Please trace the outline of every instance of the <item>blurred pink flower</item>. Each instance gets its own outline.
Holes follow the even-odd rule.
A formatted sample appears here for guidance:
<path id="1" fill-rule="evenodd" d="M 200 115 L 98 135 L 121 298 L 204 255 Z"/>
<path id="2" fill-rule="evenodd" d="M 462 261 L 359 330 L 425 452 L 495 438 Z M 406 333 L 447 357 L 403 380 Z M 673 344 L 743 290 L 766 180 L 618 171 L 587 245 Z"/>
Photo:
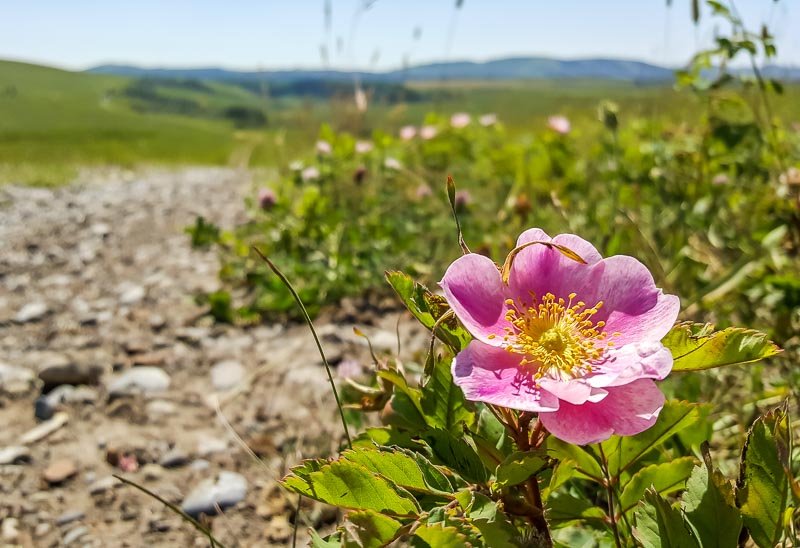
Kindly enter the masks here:
<path id="1" fill-rule="evenodd" d="M 472 203 L 472 198 L 470 193 L 466 190 L 458 190 L 455 195 L 455 205 L 458 210 L 462 210 L 467 207 Z"/>
<path id="2" fill-rule="evenodd" d="M 433 193 L 431 188 L 428 184 L 422 183 L 417 187 L 416 191 L 416 195 L 417 199 L 424 199 L 430 197 Z"/>
<path id="3" fill-rule="evenodd" d="M 492 113 L 488 113 L 480 116 L 479 121 L 480 125 L 486 127 L 492 126 L 496 124 L 498 120 L 496 114 Z"/>
<path id="4" fill-rule="evenodd" d="M 789 167 L 786 172 L 780 175 L 779 180 L 782 184 L 793 186 L 796 186 L 800 185 L 800 170 L 796 167 Z"/>
<path id="5" fill-rule="evenodd" d="M 356 379 L 363 376 L 365 373 L 365 369 L 359 361 L 352 359 L 344 359 L 336 366 L 337 377 L 344 379 Z"/>
<path id="6" fill-rule="evenodd" d="M 430 125 L 426 125 L 421 127 L 419 132 L 420 136 L 423 140 L 429 140 L 435 137 L 438 133 L 437 127 Z"/>
<path id="7" fill-rule="evenodd" d="M 471 123 L 471 116 L 467 113 L 460 112 L 462 113 L 456 113 L 451 116 L 450 124 L 454 128 L 458 129 L 463 128 L 467 126 Z"/>
<path id="8" fill-rule="evenodd" d="M 723 173 L 717 173 L 712 179 L 712 184 L 715 185 L 724 185 L 729 184 L 730 180 L 727 174 Z"/>
<path id="9" fill-rule="evenodd" d="M 412 139 L 416 136 L 417 132 L 416 127 L 408 125 L 401 128 L 399 134 L 400 138 L 404 141 L 408 141 Z"/>
<path id="10" fill-rule="evenodd" d="M 355 152 L 359 154 L 364 154 L 368 153 L 372 151 L 374 147 L 373 143 L 369 141 L 362 141 L 360 140 L 355 142 Z"/>
<path id="11" fill-rule="evenodd" d="M 387 157 L 384 162 L 384 166 L 389 169 L 394 170 L 398 170 L 402 169 L 402 165 L 399 160 L 392 157 Z"/>
<path id="12" fill-rule="evenodd" d="M 269 210 L 275 205 L 277 201 L 277 197 L 275 193 L 272 189 L 268 188 L 261 188 L 258 193 L 258 199 L 259 207 L 264 210 Z"/>
<path id="13" fill-rule="evenodd" d="M 453 378 L 468 399 L 516 410 L 538 413 L 539 420 L 552 435 L 567 442 L 581 445 L 603 441 L 613 435 L 635 435 L 653 426 L 666 400 L 654 381 L 664 379 L 672 370 L 673 356 L 660 342 L 676 321 L 680 306 L 678 297 L 661 293 L 646 266 L 630 256 L 614 256 L 604 259 L 590 243 L 570 233 L 551 238 L 540 229 L 529 229 L 519 236 L 514 257 L 506 279 L 492 260 L 479 254 L 465 254 L 450 265 L 440 283 L 449 305 L 474 338 L 452 363 Z M 534 242 L 554 243 L 570 249 L 583 259 L 584 264 L 566 256 L 557 249 Z"/>
<path id="14" fill-rule="evenodd" d="M 318 140 L 316 144 L 316 152 L 321 155 L 330 155 L 332 151 L 332 147 L 330 143 L 324 140 Z"/>
<path id="15" fill-rule="evenodd" d="M 568 118 L 564 116 L 560 115 L 556 115 L 548 117 L 548 127 L 552 130 L 559 134 L 564 135 L 568 134 L 571 130 L 571 124 Z"/>
<path id="16" fill-rule="evenodd" d="M 316 180 L 320 177 L 320 173 L 319 168 L 312 166 L 306 168 L 301 171 L 301 179 L 304 181 L 311 181 Z"/>

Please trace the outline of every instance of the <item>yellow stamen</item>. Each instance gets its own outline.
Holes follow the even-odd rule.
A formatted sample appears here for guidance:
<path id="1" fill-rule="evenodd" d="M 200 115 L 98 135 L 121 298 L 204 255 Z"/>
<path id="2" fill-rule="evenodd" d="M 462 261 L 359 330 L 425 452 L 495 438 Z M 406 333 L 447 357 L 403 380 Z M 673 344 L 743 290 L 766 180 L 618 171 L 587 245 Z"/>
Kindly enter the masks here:
<path id="1" fill-rule="evenodd" d="M 503 338 L 506 350 L 523 355 L 522 365 L 536 366 L 535 379 L 546 375 L 565 380 L 582 376 L 592 371 L 592 364 L 601 358 L 606 349 L 613 346 L 608 334 L 601 330 L 606 326 L 604 321 L 593 322 L 591 318 L 603 307 L 602 300 L 588 309 L 583 301 L 574 302 L 577 296 L 574 292 L 569 294 L 567 303 L 562 297 L 557 299 L 552 293 L 548 293 L 538 301 L 533 295 L 533 306 L 507 298 L 506 303 L 509 307 L 504 318 L 513 326 L 505 328 L 506 334 Z M 620 334 L 612 333 L 611 338 Z"/>

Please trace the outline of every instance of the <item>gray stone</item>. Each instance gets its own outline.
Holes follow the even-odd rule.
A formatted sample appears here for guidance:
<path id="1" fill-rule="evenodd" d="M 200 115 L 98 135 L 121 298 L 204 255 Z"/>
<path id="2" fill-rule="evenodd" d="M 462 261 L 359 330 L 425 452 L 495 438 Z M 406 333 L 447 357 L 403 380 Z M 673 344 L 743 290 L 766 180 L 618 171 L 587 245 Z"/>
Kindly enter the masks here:
<path id="1" fill-rule="evenodd" d="M 197 453 L 201 456 L 206 456 L 226 451 L 228 447 L 228 442 L 223 439 L 208 437 L 201 437 L 197 443 Z"/>
<path id="2" fill-rule="evenodd" d="M 18 539 L 19 535 L 18 526 L 19 528 L 19 521 L 15 518 L 11 517 L 7 517 L 2 520 L 2 528 L 0 528 L 0 537 L 4 542 L 13 543 Z"/>
<path id="3" fill-rule="evenodd" d="M 211 368 L 211 375 L 212 385 L 216 391 L 224 391 L 229 390 L 239 385 L 244 378 L 246 371 L 244 367 L 240 362 L 233 360 L 220 361 Z"/>
<path id="4" fill-rule="evenodd" d="M 71 510 L 73 511 L 68 511 L 60 515 L 56 520 L 56 525 L 61 526 L 66 525 L 70 523 L 84 519 L 85 515 L 84 511 L 75 510 Z"/>
<path id="5" fill-rule="evenodd" d="M 155 367 L 142 366 L 132 368 L 118 375 L 109 382 L 107 387 L 110 395 L 115 396 L 128 395 L 138 393 L 148 394 L 162 392 L 168 389 L 171 381 L 169 376 L 166 372 L 159 368 Z"/>
<path id="6" fill-rule="evenodd" d="M 222 470 L 216 478 L 208 478 L 196 486 L 183 501 L 181 509 L 189 515 L 196 517 L 202 514 L 213 515 L 217 514 L 217 506 L 223 510 L 235 505 L 244 499 L 247 493 L 247 481 L 245 477 L 237 473 Z"/>
<path id="7" fill-rule="evenodd" d="M 159 465 L 165 468 L 175 468 L 183 466 L 189 462 L 189 456 L 179 449 L 173 448 L 162 456 L 159 460 Z"/>
<path id="8" fill-rule="evenodd" d="M 66 533 L 62 539 L 63 546 L 68 546 L 76 542 L 89 533 L 89 529 L 84 526 L 80 526 L 70 530 L 70 531 Z"/>
<path id="9" fill-rule="evenodd" d="M 122 484 L 119 480 L 112 476 L 107 476 L 98 479 L 89 484 L 88 489 L 90 495 L 96 495 L 104 493 L 115 488 Z"/>
<path id="10" fill-rule="evenodd" d="M 47 304 L 41 301 L 36 301 L 25 304 L 17 313 L 14 320 L 19 323 L 26 323 L 41 320 L 49 311 Z"/>
<path id="11" fill-rule="evenodd" d="M 0 362 L 0 391 L 15 394 L 22 394 L 26 393 L 32 388 L 35 377 L 31 371 L 25 368 L 13 366 Z"/>
<path id="12" fill-rule="evenodd" d="M 83 384 L 90 385 L 94 385 L 98 383 L 103 372 L 103 367 L 93 364 L 93 365 L 77 363 L 65 357 L 63 360 L 44 364 L 40 367 L 38 375 L 40 380 L 49 386 L 64 385 L 64 384 L 75 385 Z"/>

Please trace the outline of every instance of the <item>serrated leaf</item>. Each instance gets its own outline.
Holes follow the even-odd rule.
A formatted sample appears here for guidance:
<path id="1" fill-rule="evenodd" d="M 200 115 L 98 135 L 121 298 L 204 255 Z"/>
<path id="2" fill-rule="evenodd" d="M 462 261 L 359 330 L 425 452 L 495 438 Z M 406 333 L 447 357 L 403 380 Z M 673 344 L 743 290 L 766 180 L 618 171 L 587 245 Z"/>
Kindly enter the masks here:
<path id="1" fill-rule="evenodd" d="M 515 452 L 504 460 L 495 470 L 496 481 L 495 485 L 499 488 L 514 486 L 526 481 L 532 476 L 549 466 L 549 462 L 544 452 Z"/>
<path id="2" fill-rule="evenodd" d="M 427 424 L 423 415 L 415 401 L 405 393 L 396 391 L 392 396 L 381 414 L 381 418 L 384 424 L 395 426 L 411 430 L 418 430 L 426 428 Z"/>
<path id="3" fill-rule="evenodd" d="M 422 285 L 414 281 L 410 276 L 398 271 L 388 271 L 385 275 L 388 282 L 401 299 L 409 311 L 429 330 L 433 328 L 437 321 L 448 311 L 449 307 L 444 299 L 432 293 Z M 444 321 L 437 327 L 435 335 L 455 352 L 461 351 L 473 337 L 452 317 L 452 321 Z"/>
<path id="4" fill-rule="evenodd" d="M 399 431 L 389 427 L 372 427 L 367 429 L 352 440 L 352 448 L 362 447 L 373 448 L 377 446 L 396 446 L 413 450 L 417 450 L 423 446 L 414 440 L 409 433 Z"/>
<path id="5" fill-rule="evenodd" d="M 676 325 L 661 342 L 671 351 L 674 360 L 673 372 L 701 370 L 753 362 L 773 356 L 781 352 L 780 348 L 767 338 L 765 334 L 754 330 L 732 327 L 715 332 L 710 324 L 694 324 L 690 322 L 685 322 Z"/>
<path id="6" fill-rule="evenodd" d="M 636 524 L 633 530 L 633 535 L 643 548 L 698 548 L 697 543 L 687 528 L 682 517 L 680 510 L 674 508 L 653 489 L 648 489 L 644 494 L 644 500 L 636 510 L 635 517 Z"/>
<path id="7" fill-rule="evenodd" d="M 446 465 L 469 481 L 480 483 L 485 482 L 488 478 L 488 473 L 474 447 L 468 443 L 464 437 L 457 437 L 445 430 L 437 429 L 431 429 L 422 434 L 422 438 L 429 444 L 435 456 Z"/>
<path id="8" fill-rule="evenodd" d="M 313 548 L 342 548 L 341 534 L 339 531 L 324 538 L 322 537 L 313 529 L 309 529 L 310 540 L 309 545 Z"/>
<path id="9" fill-rule="evenodd" d="M 556 459 L 561 460 L 570 459 L 573 463 L 578 477 L 588 478 L 601 483 L 604 476 L 598 459 L 591 447 L 583 447 L 567 443 L 550 436 L 546 442 L 547 451 L 550 456 Z"/>
<path id="10" fill-rule="evenodd" d="M 570 524 L 578 522 L 584 522 L 593 524 L 596 526 L 603 525 L 605 518 L 605 512 L 588 500 L 578 497 L 569 493 L 558 492 L 552 494 L 545 503 L 545 515 L 548 523 L 554 528 L 563 527 Z"/>
<path id="11" fill-rule="evenodd" d="M 448 494 L 452 492 L 451 486 L 445 475 L 421 455 L 403 451 L 399 449 L 385 449 L 381 450 L 361 448 L 344 451 L 339 458 L 360 464 L 372 472 L 379 474 L 403 488 L 437 494 Z"/>
<path id="12" fill-rule="evenodd" d="M 463 426 L 472 427 L 475 422 L 475 413 L 470 409 L 461 389 L 453 381 L 450 366 L 452 359 L 445 359 L 436 360 L 432 373 L 423 387 L 420 403 L 422 410 L 429 425 L 436 428 L 441 428 L 456 433 L 463 431 Z"/>
<path id="13" fill-rule="evenodd" d="M 462 548 L 467 545 L 467 537 L 456 528 L 451 526 L 446 526 L 440 523 L 434 524 L 423 524 L 415 531 L 414 535 L 410 540 L 410 545 L 414 547 L 427 548 Z"/>
<path id="14" fill-rule="evenodd" d="M 629 482 L 625 485 L 619 498 L 619 502 L 623 512 L 627 512 L 634 509 L 648 489 L 652 489 L 661 496 L 683 489 L 688 478 L 697 462 L 694 457 L 689 456 L 676 459 L 672 461 L 647 466 L 637 471 L 631 478 Z"/>
<path id="15" fill-rule="evenodd" d="M 696 467 L 687 481 L 686 490 L 682 497 L 682 505 L 689 527 L 701 548 L 725 548 L 737 545 L 742 525 L 741 514 L 735 506 L 733 489 L 729 481 L 717 470 L 713 467 L 706 447 L 704 447 L 704 464 Z"/>
<path id="16" fill-rule="evenodd" d="M 344 508 L 356 510 L 371 510 L 395 517 L 412 517 L 418 515 L 420 509 L 415 499 L 408 491 L 357 463 L 341 460 L 323 464 L 318 470 L 309 473 L 307 466 L 301 470 L 302 475 L 295 474 L 295 468 L 281 483 L 288 489 L 318 501 Z"/>
<path id="17" fill-rule="evenodd" d="M 659 446 L 676 433 L 694 424 L 700 417 L 699 404 L 693 404 L 683 401 L 668 401 L 660 413 L 656 423 L 650 428 L 641 433 L 634 436 L 614 436 L 601 444 L 608 463 L 608 469 L 611 476 L 616 476 L 623 472 L 645 455 Z"/>
<path id="18" fill-rule="evenodd" d="M 479 530 L 486 546 L 504 548 L 516 546 L 515 540 L 519 533 L 511 523 L 506 515 L 497 507 L 497 503 L 488 497 L 479 493 L 471 492 L 472 497 L 469 506 L 465 508 L 470 524 Z"/>
<path id="19" fill-rule="evenodd" d="M 790 436 L 787 404 L 784 404 L 757 419 L 749 431 L 743 448 L 736 494 L 737 504 L 741 511 L 744 523 L 753 541 L 761 548 L 777 546 L 784 532 L 784 513 L 789 502 L 789 472 Z"/>
<path id="20" fill-rule="evenodd" d="M 393 540 L 402 526 L 402 523 L 390 517 L 371 511 L 355 511 L 347 514 L 344 527 L 347 537 L 345 548 L 380 548 Z"/>

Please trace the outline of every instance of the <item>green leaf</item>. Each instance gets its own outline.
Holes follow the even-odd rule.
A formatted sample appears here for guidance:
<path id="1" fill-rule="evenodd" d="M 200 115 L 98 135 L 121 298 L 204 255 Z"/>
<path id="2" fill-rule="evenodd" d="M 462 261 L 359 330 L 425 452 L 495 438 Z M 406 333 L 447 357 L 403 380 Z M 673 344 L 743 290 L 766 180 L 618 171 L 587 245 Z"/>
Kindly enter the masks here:
<path id="1" fill-rule="evenodd" d="M 653 489 L 647 489 L 644 495 L 644 500 L 637 509 L 635 515 L 636 525 L 633 530 L 633 535 L 643 548 L 697 548 L 698 544 L 687 529 L 679 509 L 674 508 Z"/>
<path id="2" fill-rule="evenodd" d="M 423 439 L 430 445 L 435 456 L 470 482 L 483 483 L 488 479 L 488 473 L 474 447 L 467 442 L 465 437 L 457 437 L 445 430 L 431 429 L 422 435 Z"/>
<path id="3" fill-rule="evenodd" d="M 411 435 L 406 432 L 402 432 L 389 427 L 370 427 L 353 439 L 352 446 L 354 448 L 364 447 L 371 448 L 378 446 L 396 446 L 408 449 L 417 450 L 423 446 L 412 439 Z"/>
<path id="4" fill-rule="evenodd" d="M 429 331 L 443 315 L 450 310 L 448 304 L 444 298 L 434 294 L 422 285 L 415 282 L 410 276 L 398 271 L 388 271 L 385 278 L 399 296 L 408 309 Z M 456 353 L 465 347 L 471 339 L 471 335 L 459 325 L 456 319 L 454 317 L 444 321 L 437 327 L 435 335 Z"/>
<path id="5" fill-rule="evenodd" d="M 348 539 L 345 543 L 346 548 L 380 548 L 393 540 L 402 526 L 400 522 L 390 517 L 371 511 L 355 511 L 347 514 L 344 526 Z"/>
<path id="6" fill-rule="evenodd" d="M 418 515 L 420 509 L 415 499 L 409 492 L 383 477 L 356 463 L 340 460 L 321 465 L 317 471 L 310 471 L 307 464 L 292 469 L 291 473 L 281 481 L 283 486 L 290 490 L 321 502 L 344 508 L 359 510 L 371 510 L 391 516 L 402 517 L 412 517 Z"/>
<path id="7" fill-rule="evenodd" d="M 755 362 L 775 355 L 783 351 L 769 339 L 765 334 L 754 330 L 732 327 L 713 332 L 713 325 L 685 322 L 676 325 L 661 342 L 671 351 L 674 359 L 673 372 L 699 370 Z"/>
<path id="8" fill-rule="evenodd" d="M 384 424 L 396 426 L 410 430 L 416 430 L 425 429 L 427 425 L 417 403 L 403 391 L 399 392 L 395 391 L 384 410 L 381 414 L 381 418 Z"/>
<path id="9" fill-rule="evenodd" d="M 613 436 L 601 445 L 608 462 L 608 469 L 611 476 L 617 476 L 626 470 L 646 454 L 659 446 L 676 433 L 696 423 L 700 416 L 699 405 L 681 401 L 668 401 L 660 413 L 656 423 L 650 428 L 641 433 L 634 436 Z"/>
<path id="10" fill-rule="evenodd" d="M 704 465 L 696 466 L 686 483 L 686 490 L 682 498 L 682 506 L 689 526 L 701 548 L 719 547 L 726 548 L 737 545 L 742 525 L 742 516 L 735 506 L 733 489 L 729 481 L 717 470 L 712 465 L 706 444 L 704 448 Z"/>
<path id="11" fill-rule="evenodd" d="M 596 526 L 605 524 L 605 512 L 591 502 L 587 500 L 568 493 L 557 492 L 552 494 L 545 503 L 546 510 L 545 515 L 548 522 L 553 528 L 563 527 L 570 524 L 578 522 L 589 522 Z"/>
<path id="12" fill-rule="evenodd" d="M 471 501 L 468 508 L 465 508 L 470 523 L 479 530 L 485 544 L 494 548 L 509 548 L 517 545 L 515 540 L 520 533 L 511 523 L 506 515 L 497 507 L 497 503 L 488 497 L 479 493 L 473 492 Z"/>
<path id="13" fill-rule="evenodd" d="M 743 449 L 736 494 L 737 504 L 741 510 L 745 526 L 754 542 L 761 548 L 778 546 L 784 530 L 784 514 L 789 501 L 789 490 L 790 464 L 789 460 L 790 446 L 788 408 L 786 404 L 769 412 L 756 420 L 748 433 Z"/>
<path id="14" fill-rule="evenodd" d="M 665 495 L 683 489 L 686 481 L 690 475 L 697 461 L 694 457 L 689 456 L 676 459 L 672 461 L 651 465 L 643 468 L 636 472 L 624 487 L 618 499 L 623 512 L 627 512 L 636 507 L 647 490 L 652 489 L 659 495 Z"/>
<path id="15" fill-rule="evenodd" d="M 410 452 L 404 452 L 400 449 L 387 449 L 381 450 L 373 449 L 360 448 L 344 451 L 339 458 L 360 464 L 372 472 L 380 474 L 387 479 L 404 488 L 417 491 L 429 492 L 437 494 L 447 494 L 452 493 L 451 486 L 445 475 L 421 455 Z"/>
<path id="16" fill-rule="evenodd" d="M 309 529 L 310 539 L 309 545 L 313 548 L 342 548 L 341 533 L 337 532 L 323 538 L 313 529 Z"/>
<path id="17" fill-rule="evenodd" d="M 475 422 L 475 413 L 470 409 L 461 389 L 454 384 L 450 368 L 451 359 L 438 359 L 435 364 L 431 375 L 422 389 L 421 408 L 429 425 L 436 428 L 441 428 L 457 434 L 463 430 L 462 424 L 472 428 Z"/>
<path id="18" fill-rule="evenodd" d="M 476 433 L 473 437 L 479 453 L 489 468 L 493 467 L 502 462 L 507 456 L 513 452 L 513 443 L 505 428 L 488 408 L 481 406 L 477 424 Z"/>
<path id="19" fill-rule="evenodd" d="M 435 524 L 424 524 L 417 528 L 410 542 L 410 546 L 424 548 L 462 548 L 467 545 L 467 537 L 460 532 L 457 528 L 437 523 Z"/>
<path id="20" fill-rule="evenodd" d="M 526 481 L 532 476 L 549 466 L 549 462 L 546 456 L 543 452 L 515 452 L 507 458 L 499 465 L 495 471 L 496 479 L 495 485 L 499 488 L 517 485 Z"/>
<path id="21" fill-rule="evenodd" d="M 583 447 L 567 443 L 550 436 L 546 442 L 547 452 L 554 458 L 561 460 L 569 459 L 574 463 L 575 469 L 578 473 L 577 477 L 583 477 L 591 479 L 598 482 L 602 482 L 604 476 L 598 459 L 593 453 L 589 447 Z"/>

